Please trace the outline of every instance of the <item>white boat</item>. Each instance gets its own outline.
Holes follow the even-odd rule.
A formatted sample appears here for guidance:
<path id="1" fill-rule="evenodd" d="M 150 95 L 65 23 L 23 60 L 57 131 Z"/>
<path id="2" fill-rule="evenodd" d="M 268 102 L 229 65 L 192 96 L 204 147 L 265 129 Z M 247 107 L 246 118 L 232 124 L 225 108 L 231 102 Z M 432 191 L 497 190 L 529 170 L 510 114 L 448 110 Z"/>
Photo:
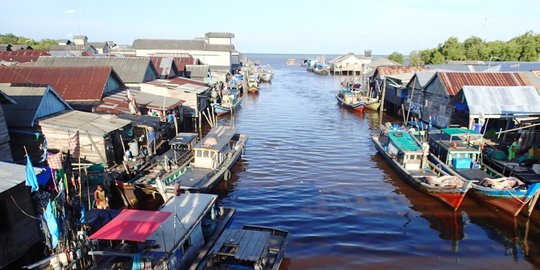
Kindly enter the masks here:
<path id="1" fill-rule="evenodd" d="M 194 160 L 186 169 L 186 170 L 167 186 L 167 189 L 173 189 L 172 184 L 178 184 L 182 190 L 194 192 L 206 192 L 211 190 L 224 180 L 229 180 L 231 173 L 231 169 L 243 153 L 247 139 L 247 135 L 237 133 L 235 128 L 228 126 L 219 126 L 214 128 L 200 141 L 194 147 Z M 155 181 L 159 184 L 160 181 Z"/>
<path id="2" fill-rule="evenodd" d="M 97 241 L 98 245 L 88 252 L 93 258 L 93 265 L 91 269 L 171 269 L 183 269 L 195 262 L 199 257 L 204 257 L 217 238 L 228 225 L 235 211 L 234 209 L 227 209 L 219 210 L 216 206 L 217 195 L 205 194 L 182 194 L 178 196 L 171 196 L 159 211 L 150 211 L 126 209 L 121 212 L 109 222 L 92 234 L 89 238 Z"/>

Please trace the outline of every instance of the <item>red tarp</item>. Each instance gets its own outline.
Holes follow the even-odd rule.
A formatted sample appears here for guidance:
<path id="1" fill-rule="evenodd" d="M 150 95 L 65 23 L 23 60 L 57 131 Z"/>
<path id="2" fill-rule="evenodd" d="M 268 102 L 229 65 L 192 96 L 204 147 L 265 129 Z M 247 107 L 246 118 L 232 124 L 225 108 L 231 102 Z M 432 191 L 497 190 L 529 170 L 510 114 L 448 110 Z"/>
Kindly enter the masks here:
<path id="1" fill-rule="evenodd" d="M 89 237 L 90 239 L 113 240 L 123 240 L 140 242 L 144 242 L 159 226 L 163 222 L 173 213 L 171 212 L 150 211 L 138 210 L 122 210 L 121 213 L 95 233 Z"/>

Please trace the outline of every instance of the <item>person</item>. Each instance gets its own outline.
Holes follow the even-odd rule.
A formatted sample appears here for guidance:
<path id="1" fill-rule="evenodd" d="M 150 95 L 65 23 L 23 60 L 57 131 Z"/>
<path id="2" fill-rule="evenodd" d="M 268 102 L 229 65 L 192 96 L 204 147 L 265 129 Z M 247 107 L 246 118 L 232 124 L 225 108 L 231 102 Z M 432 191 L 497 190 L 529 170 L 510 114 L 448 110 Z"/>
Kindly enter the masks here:
<path id="1" fill-rule="evenodd" d="M 99 184 L 98 185 L 96 190 L 94 193 L 94 197 L 97 209 L 109 209 L 108 199 L 103 188 L 103 185 Z"/>
<path id="2" fill-rule="evenodd" d="M 514 140 L 512 144 L 509 146 L 508 151 L 508 160 L 510 161 L 515 159 L 516 154 L 517 150 L 518 152 L 519 144 L 517 140 Z"/>

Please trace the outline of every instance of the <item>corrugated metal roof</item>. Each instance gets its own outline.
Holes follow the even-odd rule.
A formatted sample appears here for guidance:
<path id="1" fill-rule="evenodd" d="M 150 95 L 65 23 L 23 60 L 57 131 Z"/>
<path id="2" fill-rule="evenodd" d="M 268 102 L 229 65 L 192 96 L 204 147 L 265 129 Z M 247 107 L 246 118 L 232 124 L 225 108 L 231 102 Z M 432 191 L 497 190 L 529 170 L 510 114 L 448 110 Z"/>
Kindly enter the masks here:
<path id="1" fill-rule="evenodd" d="M 36 61 L 39 57 L 40 56 L 46 56 L 50 55 L 48 51 L 40 50 L 19 50 L 17 51 L 0 51 L 0 60 L 4 61 L 15 62 L 32 62 Z"/>
<path id="2" fill-rule="evenodd" d="M 49 51 L 79 51 L 83 50 L 86 51 L 90 50 L 92 51 L 96 51 L 96 48 L 93 46 L 89 44 L 81 45 L 76 45 L 72 43 L 73 44 L 63 45 L 52 45 L 49 49 Z"/>
<path id="3" fill-rule="evenodd" d="M 372 61 L 370 64 L 366 65 L 368 67 L 376 68 L 380 66 L 401 66 L 401 64 L 383 57 L 384 58 L 379 58 Z"/>
<path id="4" fill-rule="evenodd" d="M 534 86 L 539 94 L 540 94 L 540 72 L 536 71 L 533 71 L 529 72 L 519 72 L 518 74 L 523 80 L 525 84 L 526 85 L 530 86 Z"/>
<path id="5" fill-rule="evenodd" d="M 397 74 L 406 73 L 412 73 L 419 72 L 424 70 L 424 66 L 378 66 L 376 70 L 374 75 L 377 76 L 381 76 Z"/>
<path id="6" fill-rule="evenodd" d="M 190 74 L 187 75 L 191 78 L 195 77 L 198 78 L 204 78 L 208 76 L 209 69 L 209 65 L 186 65 L 186 72 Z"/>
<path id="7" fill-rule="evenodd" d="M 124 85 L 118 76 L 110 66 L 80 67 L 56 67 L 34 66 L 18 66 L 14 67 L 0 67 L 0 83 L 22 83 L 49 84 L 66 100 L 100 100 L 102 96 L 107 83 L 110 77 L 118 82 L 122 86 Z"/>
<path id="8" fill-rule="evenodd" d="M 210 149 L 219 151 L 227 144 L 236 133 L 236 129 L 231 126 L 217 126 L 219 127 L 212 128 L 205 137 L 194 146 L 194 148 Z"/>
<path id="9" fill-rule="evenodd" d="M 179 57 L 175 57 L 173 58 L 175 62 L 179 72 L 183 72 L 186 70 L 185 67 L 187 65 L 193 65 L 197 64 L 198 61 L 190 55 L 189 56 Z"/>
<path id="10" fill-rule="evenodd" d="M 3 179 L 0 182 L 0 193 L 2 193 L 24 182 L 25 182 L 26 166 L 22 165 L 4 162 L 0 162 L 0 179 Z M 42 170 L 42 169 L 34 168 L 34 173 L 39 174 Z"/>
<path id="11" fill-rule="evenodd" d="M 432 65 L 427 65 L 425 66 L 426 70 L 440 71 L 459 72 L 496 72 L 500 71 L 501 67 L 500 65 L 491 64 L 491 65 L 458 64 L 430 64 Z"/>
<path id="12" fill-rule="evenodd" d="M 515 117 L 521 115 L 521 116 L 538 115 L 540 114 L 540 97 L 534 87 L 530 86 L 463 86 L 462 89 L 464 95 L 469 109 L 470 115 L 475 116 L 482 114 L 485 116 L 494 115 L 499 115 L 503 116 L 507 115 Z"/>
<path id="13" fill-rule="evenodd" d="M 208 38 L 235 38 L 235 35 L 233 33 L 227 32 L 208 32 L 204 35 Z"/>
<path id="14" fill-rule="evenodd" d="M 69 57 L 62 57 L 42 56 L 32 65 L 39 66 L 58 66 L 56 67 L 65 66 L 112 66 L 114 70 L 119 76 L 124 83 L 139 83 L 154 80 L 157 73 L 154 67 L 151 63 L 150 58 L 146 57 Z M 144 80 L 148 69 L 151 69 L 153 77 L 148 80 Z"/>
<path id="15" fill-rule="evenodd" d="M 72 108 L 55 92 L 47 86 L 12 86 L 9 84 L 0 84 L 0 89 L 16 102 L 16 104 L 7 104 L 3 106 L 5 119 L 8 126 L 19 127 L 32 127 L 37 117 L 39 108 L 45 95 L 50 91 L 60 102 L 64 104 L 66 110 Z"/>
<path id="16" fill-rule="evenodd" d="M 140 105 L 148 108 L 161 109 L 163 108 L 167 110 L 175 109 L 185 101 L 177 98 L 158 95 L 152 94 L 147 92 L 143 92 L 134 90 L 130 90 L 131 94 L 135 97 L 136 102 Z M 114 93 L 103 98 L 103 103 L 96 108 L 96 112 L 121 113 L 125 113 L 130 114 L 129 105 L 127 99 L 127 90 L 123 90 Z"/>
<path id="17" fill-rule="evenodd" d="M 354 53 L 350 53 L 348 54 L 339 56 L 329 61 L 331 63 L 338 63 L 343 61 L 351 57 L 354 58 L 359 62 L 362 60 L 367 60 L 371 59 L 371 57 L 367 57 L 363 55 L 353 54 Z"/>
<path id="18" fill-rule="evenodd" d="M 232 51 L 235 47 L 232 45 L 224 45 L 208 44 L 206 40 L 177 40 L 155 39 L 136 39 L 133 43 L 132 48 L 142 50 L 191 50 L 214 51 Z"/>
<path id="19" fill-rule="evenodd" d="M 174 60 L 174 58 L 170 57 L 151 56 L 150 58 L 156 70 L 159 77 L 163 77 L 167 78 L 171 72 L 172 70 L 172 74 L 179 74 L 178 69 Z"/>
<path id="20" fill-rule="evenodd" d="M 430 82 L 439 77 L 446 90 L 450 96 L 455 96 L 460 89 L 465 85 L 472 86 L 525 86 L 525 83 L 517 73 L 484 73 L 470 72 L 466 73 L 450 72 L 438 72 Z"/>
<path id="21" fill-rule="evenodd" d="M 52 128 L 59 128 L 67 130 L 72 130 L 74 131 L 78 129 L 87 131 L 91 134 L 95 134 L 100 136 L 104 136 L 113 131 L 121 128 L 131 123 L 129 120 L 121 119 L 116 116 L 108 114 L 98 114 L 72 110 L 73 111 L 65 111 L 55 115 L 43 118 L 38 120 L 39 126 L 48 126 Z"/>

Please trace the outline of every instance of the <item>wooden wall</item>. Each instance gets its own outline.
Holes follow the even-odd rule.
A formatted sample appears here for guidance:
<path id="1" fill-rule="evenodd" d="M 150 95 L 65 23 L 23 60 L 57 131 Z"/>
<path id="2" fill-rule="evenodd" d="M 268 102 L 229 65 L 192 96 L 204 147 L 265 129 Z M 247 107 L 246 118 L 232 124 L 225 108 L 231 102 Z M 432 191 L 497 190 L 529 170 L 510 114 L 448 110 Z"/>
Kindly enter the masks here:
<path id="1" fill-rule="evenodd" d="M 40 233 L 37 226 L 36 220 L 28 217 L 21 212 L 15 205 L 11 197 L 13 197 L 17 203 L 17 205 L 27 213 L 34 215 L 29 189 L 22 183 L 0 194 L 0 242 L 3 248 L 0 248 L 0 268 L 4 265 L 18 258 L 26 253 L 28 249 L 40 241 Z"/>

